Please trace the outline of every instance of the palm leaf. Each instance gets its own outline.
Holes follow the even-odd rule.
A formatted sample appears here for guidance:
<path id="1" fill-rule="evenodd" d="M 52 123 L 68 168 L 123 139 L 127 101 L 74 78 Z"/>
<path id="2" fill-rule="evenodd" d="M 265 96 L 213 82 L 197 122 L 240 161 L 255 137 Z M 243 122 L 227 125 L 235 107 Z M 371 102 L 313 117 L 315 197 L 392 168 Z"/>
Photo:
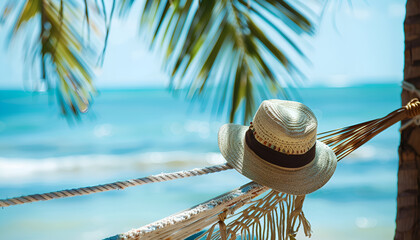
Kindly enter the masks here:
<path id="1" fill-rule="evenodd" d="M 89 14 L 89 8 L 94 5 L 99 9 L 97 3 L 90 3 L 91 1 L 84 0 L 84 2 L 56 0 L 26 0 L 21 4 L 17 4 L 13 1 L 9 1 L 4 12 L 5 13 L 16 11 L 18 14 L 3 14 L 1 17 L 7 19 L 16 16 L 10 41 L 21 31 L 26 30 L 29 37 L 32 32 L 26 27 L 27 23 L 35 23 L 40 29 L 37 37 L 31 39 L 27 54 L 34 57 L 30 60 L 34 65 L 40 62 L 41 68 L 41 78 L 49 89 L 55 89 L 57 98 L 65 115 L 71 113 L 76 116 L 80 113 L 87 111 L 91 101 L 91 95 L 96 92 L 92 83 L 93 75 L 93 61 L 99 49 L 93 47 L 84 40 L 82 27 L 84 23 L 87 25 L 87 31 L 89 39 L 91 39 L 90 29 L 97 30 L 96 24 L 102 20 L 102 14 L 98 11 L 93 11 L 94 14 Z M 100 41 L 103 37 L 101 31 L 94 31 L 95 35 L 91 41 Z M 35 26 L 32 24 L 28 24 L 28 26 Z"/>
<path id="2" fill-rule="evenodd" d="M 140 22 L 142 33 L 147 36 L 152 47 L 158 48 L 164 53 L 165 67 L 171 75 L 170 87 L 174 90 L 187 88 L 188 96 L 192 98 L 201 97 L 208 102 L 214 102 L 216 112 L 229 112 L 229 118 L 231 122 L 241 119 L 245 121 L 250 119 L 256 107 L 255 102 L 274 97 L 289 98 L 285 79 L 302 79 L 302 75 L 292 61 L 291 56 L 305 57 L 297 42 L 301 34 L 313 34 L 314 28 L 308 15 L 315 13 L 297 4 L 301 2 L 250 0 L 233 0 L 211 1 L 185 0 L 158 1 L 146 0 L 143 9 L 143 13 Z M 128 12 L 134 1 L 122 1 L 120 8 L 123 14 Z M 243 112 L 243 116 L 238 116 L 238 112 Z M 225 104 L 229 98 L 230 105 Z"/>

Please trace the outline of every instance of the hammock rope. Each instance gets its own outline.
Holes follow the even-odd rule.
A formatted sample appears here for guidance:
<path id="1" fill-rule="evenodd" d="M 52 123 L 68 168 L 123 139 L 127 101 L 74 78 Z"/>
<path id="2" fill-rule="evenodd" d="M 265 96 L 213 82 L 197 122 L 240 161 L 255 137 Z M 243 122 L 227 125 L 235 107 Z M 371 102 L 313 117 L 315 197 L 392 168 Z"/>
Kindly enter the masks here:
<path id="1" fill-rule="evenodd" d="M 111 183 L 98 185 L 94 186 L 77 188 L 73 189 L 64 190 L 41 194 L 36 194 L 12 198 L 4 199 L 0 200 L 0 207 L 5 207 L 27 203 L 39 201 L 43 201 L 61 198 L 79 196 L 91 194 L 100 192 L 104 192 L 114 190 L 121 190 L 130 187 L 148 184 L 151 183 L 161 182 L 178 179 L 218 172 L 233 168 L 226 164 L 222 164 L 203 168 L 198 168 L 187 171 L 181 171 L 170 173 L 162 173 L 157 175 L 153 175 L 146 177 L 123 181 L 119 181 Z"/>
<path id="2" fill-rule="evenodd" d="M 413 84 L 409 83 L 410 82 L 403 81 L 402 84 L 402 88 L 407 91 L 411 93 L 417 95 L 420 99 L 420 90 L 416 88 Z M 413 124 L 417 125 L 415 126 L 420 126 L 420 116 L 414 116 L 414 117 L 406 122 L 407 123 L 402 124 L 399 130 L 401 132 Z"/>
<path id="3" fill-rule="evenodd" d="M 339 161 L 361 146 L 383 131 L 399 121 L 415 117 L 420 115 L 420 103 L 418 99 L 414 98 L 406 105 L 392 112 L 384 117 L 347 127 L 318 134 L 318 140 L 322 141 L 333 149 Z"/>

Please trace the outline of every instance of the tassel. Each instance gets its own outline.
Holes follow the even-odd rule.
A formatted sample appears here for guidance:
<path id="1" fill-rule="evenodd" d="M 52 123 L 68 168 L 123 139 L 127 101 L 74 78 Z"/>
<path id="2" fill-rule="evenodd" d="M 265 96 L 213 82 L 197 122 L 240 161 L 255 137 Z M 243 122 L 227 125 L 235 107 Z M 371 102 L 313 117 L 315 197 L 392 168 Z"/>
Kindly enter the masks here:
<path id="1" fill-rule="evenodd" d="M 227 240 L 226 228 L 226 224 L 224 223 L 225 222 L 220 220 L 218 223 L 219 224 L 219 228 L 220 236 L 221 240 Z"/>
<path id="2" fill-rule="evenodd" d="M 305 198 L 305 194 L 300 196 L 296 196 L 293 202 L 294 206 L 294 209 L 290 215 L 288 219 L 287 234 L 291 239 L 295 238 L 299 229 L 302 224 L 303 226 L 305 235 L 308 237 L 311 237 L 311 226 L 309 222 L 305 217 L 302 209 L 303 205 L 303 202 Z M 298 222 L 297 224 L 296 226 L 296 222 Z"/>
<path id="3" fill-rule="evenodd" d="M 270 239 L 291 240 L 295 239 L 299 226 L 303 225 L 305 233 L 309 237 L 311 232 L 309 223 L 304 216 L 302 211 L 302 207 L 305 196 L 295 196 L 274 191 L 270 191 L 267 195 L 260 199 L 251 202 L 249 206 L 233 216 L 234 220 L 226 225 L 220 225 L 219 230 L 214 231 L 214 226 L 201 236 L 207 235 L 207 239 L 236 239 L 237 234 L 241 234 L 241 239 L 250 239 L 263 240 Z"/>
<path id="4" fill-rule="evenodd" d="M 227 212 L 225 211 L 218 215 L 219 219 L 218 225 L 219 223 L 219 228 L 220 236 L 221 240 L 227 240 L 227 228 L 225 222 L 224 222 L 227 216 Z"/>

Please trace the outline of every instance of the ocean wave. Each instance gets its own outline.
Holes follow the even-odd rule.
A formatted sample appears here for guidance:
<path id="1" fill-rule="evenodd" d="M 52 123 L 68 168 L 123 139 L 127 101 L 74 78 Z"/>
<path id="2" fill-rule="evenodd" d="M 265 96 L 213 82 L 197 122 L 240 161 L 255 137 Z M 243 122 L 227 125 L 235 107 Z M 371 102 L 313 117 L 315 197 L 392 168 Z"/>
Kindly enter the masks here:
<path id="1" fill-rule="evenodd" d="M 101 172 L 142 171 L 154 168 L 159 168 L 166 169 L 171 168 L 175 169 L 191 167 L 192 168 L 220 164 L 224 162 L 224 160 L 220 153 L 211 152 L 205 153 L 175 152 L 150 152 L 146 153 L 125 155 L 90 155 L 68 156 L 49 158 L 38 159 L 22 158 L 0 158 L 0 182 L 12 179 L 18 179 L 22 180 L 42 176 L 55 176 L 66 173 L 89 173 L 93 172 L 97 174 Z"/>

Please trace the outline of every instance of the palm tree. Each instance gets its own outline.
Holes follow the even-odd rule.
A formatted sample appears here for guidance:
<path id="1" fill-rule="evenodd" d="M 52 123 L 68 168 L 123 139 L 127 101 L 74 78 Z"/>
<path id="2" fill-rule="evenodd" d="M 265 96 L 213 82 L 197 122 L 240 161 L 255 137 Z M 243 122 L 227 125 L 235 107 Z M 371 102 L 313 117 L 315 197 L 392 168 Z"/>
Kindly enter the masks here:
<path id="1" fill-rule="evenodd" d="M 420 127 L 411 126 L 402 131 L 401 136 L 399 151 L 398 190 L 396 226 L 395 239 L 420 239 L 420 193 L 419 189 L 420 177 L 419 173 L 420 167 Z M 406 7 L 406 18 L 404 23 L 405 39 L 405 54 L 404 81 L 411 83 L 418 89 L 420 89 L 420 69 L 419 65 L 420 59 L 419 42 L 420 30 L 419 26 L 420 22 L 420 1 L 414 0 L 407 0 Z M 403 106 L 412 98 L 419 97 L 403 89 L 401 96 Z"/>

